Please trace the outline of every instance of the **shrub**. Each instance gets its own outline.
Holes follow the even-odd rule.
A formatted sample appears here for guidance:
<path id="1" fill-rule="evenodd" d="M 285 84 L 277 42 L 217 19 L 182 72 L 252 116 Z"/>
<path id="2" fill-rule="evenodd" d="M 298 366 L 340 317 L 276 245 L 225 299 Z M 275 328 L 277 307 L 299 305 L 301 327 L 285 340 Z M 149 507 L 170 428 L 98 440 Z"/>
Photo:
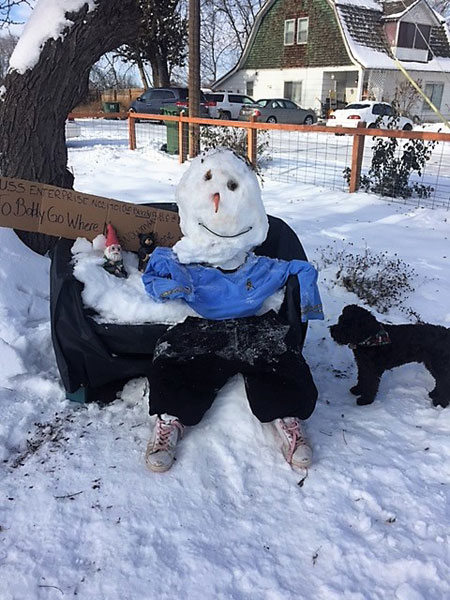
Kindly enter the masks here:
<path id="1" fill-rule="evenodd" d="M 320 262 L 323 267 L 335 266 L 336 270 L 334 283 L 341 285 L 347 290 L 354 293 L 369 306 L 383 314 L 393 307 L 398 307 L 409 315 L 420 319 L 413 311 L 402 306 L 404 297 L 414 290 L 411 282 L 417 275 L 413 268 L 402 260 L 395 253 L 392 257 L 386 252 L 376 253 L 367 248 L 360 254 L 353 254 L 345 249 L 339 250 L 333 246 L 329 245 L 320 250 Z"/>
<path id="2" fill-rule="evenodd" d="M 210 127 L 203 127 L 201 133 L 201 143 L 202 149 L 207 150 L 219 147 L 225 147 L 231 149 L 237 154 L 243 157 L 247 157 L 247 134 L 245 129 L 232 127 L 208 126 Z M 272 159 L 269 150 L 269 133 L 266 131 L 257 131 L 257 160 L 256 171 L 259 172 L 264 164 Z"/>
<path id="3" fill-rule="evenodd" d="M 411 185 L 409 182 L 410 176 L 414 172 L 421 176 L 427 162 L 431 157 L 436 141 L 408 140 L 400 150 L 400 138 L 391 138 L 373 137 L 376 142 L 373 148 L 373 153 L 371 165 L 367 175 L 361 175 L 360 185 L 362 189 L 384 196 L 396 198 L 400 197 L 405 199 L 415 195 L 420 198 L 428 198 L 435 189 L 430 186 L 415 182 Z M 399 117 L 394 117 L 389 121 L 388 128 L 395 128 Z M 344 171 L 344 177 L 349 184 L 351 169 L 347 167 Z"/>

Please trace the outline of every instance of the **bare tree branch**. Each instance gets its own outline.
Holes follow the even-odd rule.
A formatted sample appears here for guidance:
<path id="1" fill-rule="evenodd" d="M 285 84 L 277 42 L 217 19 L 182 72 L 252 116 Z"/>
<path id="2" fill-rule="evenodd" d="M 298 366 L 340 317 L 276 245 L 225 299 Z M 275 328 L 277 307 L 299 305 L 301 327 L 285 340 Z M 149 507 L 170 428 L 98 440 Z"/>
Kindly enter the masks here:
<path id="1" fill-rule="evenodd" d="M 14 19 L 12 16 L 13 9 L 21 5 L 31 6 L 28 0 L 0 0 L 0 28 L 6 25 L 21 24 L 21 22 Z"/>

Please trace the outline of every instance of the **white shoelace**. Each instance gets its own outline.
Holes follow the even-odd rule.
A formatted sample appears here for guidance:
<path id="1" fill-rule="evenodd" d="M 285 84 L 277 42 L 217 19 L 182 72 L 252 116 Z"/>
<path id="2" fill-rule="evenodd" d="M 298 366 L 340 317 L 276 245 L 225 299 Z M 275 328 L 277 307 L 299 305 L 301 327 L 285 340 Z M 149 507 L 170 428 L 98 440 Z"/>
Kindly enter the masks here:
<path id="1" fill-rule="evenodd" d="M 153 448 L 153 452 L 156 452 L 162 450 L 166 451 L 170 448 L 173 434 L 178 430 L 180 437 L 183 435 L 184 427 L 181 422 L 177 419 L 173 419 L 169 421 L 166 421 L 158 417 L 156 425 L 156 437 L 155 442 Z"/>
<path id="2" fill-rule="evenodd" d="M 288 462 L 291 463 L 294 454 L 297 449 L 300 445 L 306 445 L 306 441 L 302 432 L 300 424 L 297 419 L 292 419 L 292 421 L 288 422 L 280 418 L 280 424 L 288 439 L 289 445 Z"/>

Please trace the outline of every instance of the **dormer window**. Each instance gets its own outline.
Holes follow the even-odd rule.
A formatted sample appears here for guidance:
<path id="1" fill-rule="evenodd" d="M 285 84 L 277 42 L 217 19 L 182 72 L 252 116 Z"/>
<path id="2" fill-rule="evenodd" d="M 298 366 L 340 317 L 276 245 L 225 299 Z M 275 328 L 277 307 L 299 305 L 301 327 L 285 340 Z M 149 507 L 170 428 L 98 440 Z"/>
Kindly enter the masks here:
<path id="1" fill-rule="evenodd" d="M 307 44 L 308 38 L 309 18 L 307 17 L 305 18 L 301 18 L 297 19 L 297 44 Z"/>
<path id="2" fill-rule="evenodd" d="M 295 19 L 288 19 L 290 20 L 285 20 L 284 25 L 284 45 L 294 45 L 295 39 Z"/>
<path id="3" fill-rule="evenodd" d="M 397 47 L 406 48 L 413 48 L 421 50 L 426 50 L 428 49 L 431 30 L 431 26 L 427 25 L 423 25 L 405 22 L 401 22 L 399 25 Z"/>

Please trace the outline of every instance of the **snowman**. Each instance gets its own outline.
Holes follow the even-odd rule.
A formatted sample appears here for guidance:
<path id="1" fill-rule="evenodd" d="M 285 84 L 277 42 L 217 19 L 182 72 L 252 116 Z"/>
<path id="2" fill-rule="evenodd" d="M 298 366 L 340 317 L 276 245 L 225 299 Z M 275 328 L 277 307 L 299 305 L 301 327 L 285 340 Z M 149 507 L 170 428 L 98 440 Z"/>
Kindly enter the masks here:
<path id="1" fill-rule="evenodd" d="M 281 449 L 286 460 L 293 468 L 306 468 L 311 462 L 312 450 L 303 433 L 302 424 L 313 412 L 318 393 L 301 351 L 301 343 L 290 334 L 290 324 L 272 308 L 274 298 L 282 296 L 287 279 L 293 275 L 299 279 L 301 321 L 323 318 L 317 283 L 317 272 L 308 262 L 300 260 L 284 261 L 254 254 L 253 250 L 265 240 L 268 232 L 268 219 L 262 202 L 260 188 L 255 173 L 245 161 L 229 150 L 218 148 L 195 158 L 177 186 L 176 194 L 182 237 L 171 249 L 159 247 L 153 251 L 142 278 L 146 291 L 158 303 L 182 298 L 199 316 L 191 316 L 172 327 L 157 341 L 150 373 L 150 415 L 157 416 L 146 454 L 146 464 L 152 471 L 165 472 L 173 465 L 177 445 L 186 427 L 196 425 L 211 406 L 218 391 L 229 378 L 239 373 L 243 374 L 248 401 L 253 414 L 263 423 L 272 423 L 281 440 Z"/>

